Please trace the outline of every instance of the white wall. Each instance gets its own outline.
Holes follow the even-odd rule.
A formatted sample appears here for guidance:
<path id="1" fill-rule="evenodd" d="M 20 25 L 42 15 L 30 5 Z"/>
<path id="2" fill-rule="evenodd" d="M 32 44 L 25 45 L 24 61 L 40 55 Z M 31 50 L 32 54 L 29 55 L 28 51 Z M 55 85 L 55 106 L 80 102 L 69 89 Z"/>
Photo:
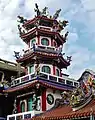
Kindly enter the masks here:
<path id="1" fill-rule="evenodd" d="M 47 110 L 53 107 L 55 103 L 56 98 L 61 98 L 60 91 L 51 89 L 47 89 L 46 94 L 46 99 L 48 94 L 49 94 L 53 95 L 54 99 L 54 103 L 52 105 L 48 104 L 47 99 L 46 100 L 46 108 Z"/>

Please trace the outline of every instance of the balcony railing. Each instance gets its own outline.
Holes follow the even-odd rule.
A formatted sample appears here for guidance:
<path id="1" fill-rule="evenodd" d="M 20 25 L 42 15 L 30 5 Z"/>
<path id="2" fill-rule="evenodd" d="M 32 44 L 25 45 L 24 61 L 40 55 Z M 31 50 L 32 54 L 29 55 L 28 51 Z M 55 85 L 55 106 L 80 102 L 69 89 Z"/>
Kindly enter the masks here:
<path id="1" fill-rule="evenodd" d="M 49 81 L 56 82 L 69 85 L 72 86 L 73 86 L 77 87 L 78 86 L 78 82 L 73 79 L 71 79 L 67 77 L 64 76 L 64 78 L 59 76 L 48 74 L 49 73 L 40 72 L 40 74 L 38 76 L 40 79 L 48 80 Z M 11 85 L 11 87 L 18 86 L 16 85 L 24 84 L 33 80 L 37 77 L 37 75 L 36 77 L 34 73 L 32 73 L 27 75 L 26 75 L 22 77 L 12 80 Z"/>
<path id="2" fill-rule="evenodd" d="M 35 45 L 35 51 L 47 52 L 48 53 L 53 53 L 57 54 L 58 52 L 58 51 L 55 47 L 51 46 L 38 45 Z M 32 46 L 31 48 L 25 51 L 24 50 L 24 55 L 28 54 L 29 52 L 33 52 L 34 51 Z"/>
<path id="3" fill-rule="evenodd" d="M 26 112 L 15 114 L 9 115 L 7 116 L 7 120 L 20 120 L 29 119 L 33 117 L 33 116 L 42 112 L 43 111 L 28 111 L 30 112 Z"/>

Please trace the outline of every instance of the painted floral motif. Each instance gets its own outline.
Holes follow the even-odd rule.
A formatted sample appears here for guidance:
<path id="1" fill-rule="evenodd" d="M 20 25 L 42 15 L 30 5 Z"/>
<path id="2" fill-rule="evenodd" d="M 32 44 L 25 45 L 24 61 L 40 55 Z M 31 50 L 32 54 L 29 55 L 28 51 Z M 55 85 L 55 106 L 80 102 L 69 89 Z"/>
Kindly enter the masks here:
<path id="1" fill-rule="evenodd" d="M 84 104 L 88 103 L 88 100 L 89 102 L 92 98 L 95 92 L 95 81 L 94 74 L 88 71 L 85 71 L 82 75 L 80 79 L 79 78 L 79 83 L 80 83 L 78 88 L 76 89 L 72 92 L 71 100 L 70 104 L 71 102 L 72 107 L 78 107 L 83 105 Z"/>

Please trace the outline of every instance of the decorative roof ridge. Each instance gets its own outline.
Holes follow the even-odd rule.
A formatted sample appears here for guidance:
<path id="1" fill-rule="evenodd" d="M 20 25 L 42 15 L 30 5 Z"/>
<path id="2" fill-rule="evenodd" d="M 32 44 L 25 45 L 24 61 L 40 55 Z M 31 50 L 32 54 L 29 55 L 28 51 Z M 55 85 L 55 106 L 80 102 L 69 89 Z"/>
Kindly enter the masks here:
<path id="1" fill-rule="evenodd" d="M 72 110 L 75 111 L 79 110 L 86 106 L 88 103 L 89 105 L 89 103 L 92 99 L 92 95 L 84 101 L 83 102 L 80 106 L 74 107 L 72 107 Z"/>
<path id="2" fill-rule="evenodd" d="M 36 48 L 35 51 L 32 51 L 28 53 L 25 55 L 24 55 L 16 60 L 17 62 L 28 59 L 28 58 L 33 57 L 35 56 L 33 55 L 42 55 L 50 57 L 54 57 L 52 58 L 56 57 L 57 59 L 57 57 L 67 65 L 69 66 L 70 64 L 70 62 L 65 59 L 62 55 L 59 55 L 54 53 L 42 52 L 36 51 Z"/>
<path id="3" fill-rule="evenodd" d="M 45 16 L 35 16 L 33 19 L 29 20 L 27 20 L 23 26 L 25 27 L 26 26 L 29 24 L 30 24 L 35 21 L 39 19 L 41 19 L 48 20 L 52 22 L 55 21 L 58 25 L 58 21 L 53 19 L 54 18 L 49 18 Z"/>
<path id="4" fill-rule="evenodd" d="M 95 99 L 92 99 L 89 104 L 86 106 L 85 107 L 85 109 L 83 108 L 79 110 L 75 111 L 73 111 L 71 106 L 69 105 L 63 105 L 62 107 L 54 108 L 56 109 L 51 109 L 43 113 L 36 116 L 36 115 L 30 120 L 39 120 L 43 118 L 43 120 L 47 120 L 45 119 L 50 120 L 50 119 L 54 120 L 58 118 L 58 119 L 62 119 L 63 120 L 63 119 L 76 118 L 91 117 L 89 116 L 93 114 L 94 116 L 95 114 L 95 109 L 91 108 L 93 107 L 88 106 L 88 105 L 93 104 L 93 101 L 95 101 Z M 87 107 L 87 110 L 86 108 Z"/>

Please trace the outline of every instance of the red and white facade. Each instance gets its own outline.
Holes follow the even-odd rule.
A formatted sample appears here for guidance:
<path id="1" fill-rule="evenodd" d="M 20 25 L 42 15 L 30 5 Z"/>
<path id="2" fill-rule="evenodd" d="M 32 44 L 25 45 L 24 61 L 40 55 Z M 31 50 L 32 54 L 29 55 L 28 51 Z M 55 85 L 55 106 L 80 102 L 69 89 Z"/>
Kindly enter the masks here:
<path id="1" fill-rule="evenodd" d="M 43 112 L 52 108 L 55 104 L 55 100 L 61 98 L 61 92 L 66 91 L 71 91 L 79 84 L 75 80 L 71 79 L 66 75 L 62 75 L 62 72 L 61 72 L 63 68 L 67 68 L 70 64 L 70 61 L 67 60 L 63 57 L 62 52 L 62 47 L 63 45 L 66 41 L 66 37 L 61 35 L 59 31 L 56 30 L 59 29 L 64 29 L 60 25 L 58 21 L 53 19 L 54 18 L 49 18 L 45 16 L 36 16 L 35 18 L 31 20 L 27 20 L 21 27 L 23 28 L 23 31 L 20 31 L 20 36 L 23 41 L 27 44 L 29 50 L 25 50 L 23 56 L 18 59 L 17 60 L 18 63 L 25 67 L 25 69 L 26 75 L 13 80 L 11 83 L 11 88 L 8 89 L 4 91 L 6 93 L 13 96 L 16 100 L 16 105 L 17 111 L 16 109 L 16 114 L 8 115 L 7 120 L 16 120 L 19 118 L 23 119 L 30 118 L 36 114 Z M 54 24 L 56 24 L 57 28 L 57 29 L 54 28 Z M 35 24 L 38 22 L 38 25 Z"/>

